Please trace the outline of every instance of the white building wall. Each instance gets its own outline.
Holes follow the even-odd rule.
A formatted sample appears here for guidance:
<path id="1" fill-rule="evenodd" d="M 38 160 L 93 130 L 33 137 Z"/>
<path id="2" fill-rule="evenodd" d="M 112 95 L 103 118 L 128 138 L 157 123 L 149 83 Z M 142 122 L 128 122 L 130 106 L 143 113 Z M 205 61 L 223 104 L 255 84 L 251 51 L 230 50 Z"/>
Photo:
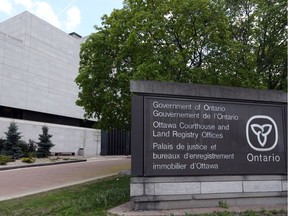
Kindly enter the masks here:
<path id="1" fill-rule="evenodd" d="M 83 119 L 84 111 L 79 107 L 75 103 L 77 99 L 79 89 L 74 80 L 78 76 L 80 44 L 86 39 L 71 36 L 44 21 L 28 12 L 24 12 L 0 24 L 0 106 L 3 106 L 68 117 L 80 119 Z M 19 124 L 19 128 L 25 140 L 31 139 L 37 140 L 42 126 L 45 124 L 49 126 L 55 146 L 52 151 L 68 151 L 77 152 L 80 147 L 83 146 L 83 134 L 87 135 L 86 139 L 85 156 L 94 156 L 100 153 L 99 135 L 99 130 L 88 129 L 38 122 L 15 120 Z M 0 118 L 0 137 L 4 136 L 11 119 Z"/>
<path id="2" fill-rule="evenodd" d="M 0 105 L 7 106 L 70 117 L 82 119 L 84 112 L 81 108 L 75 105 L 78 95 L 78 87 L 74 81 L 78 74 L 80 44 L 85 40 L 80 38 L 78 39 L 65 33 L 28 12 L 25 12 L 0 24 L 0 83 Z"/>

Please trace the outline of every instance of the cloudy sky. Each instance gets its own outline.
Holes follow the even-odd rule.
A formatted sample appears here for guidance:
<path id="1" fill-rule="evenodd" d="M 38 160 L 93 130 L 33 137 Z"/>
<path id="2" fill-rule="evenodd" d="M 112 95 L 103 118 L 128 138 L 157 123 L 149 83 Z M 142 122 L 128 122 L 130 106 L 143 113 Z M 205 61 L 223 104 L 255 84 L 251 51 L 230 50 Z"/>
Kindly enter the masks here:
<path id="1" fill-rule="evenodd" d="M 86 36 L 95 31 L 93 27 L 95 25 L 101 25 L 101 17 L 105 14 L 109 14 L 115 9 L 121 9 L 123 6 L 123 0 L 0 0 L 0 22 L 4 21 L 26 10 L 30 12 L 60 29 L 67 33 L 76 32 L 82 36 Z"/>

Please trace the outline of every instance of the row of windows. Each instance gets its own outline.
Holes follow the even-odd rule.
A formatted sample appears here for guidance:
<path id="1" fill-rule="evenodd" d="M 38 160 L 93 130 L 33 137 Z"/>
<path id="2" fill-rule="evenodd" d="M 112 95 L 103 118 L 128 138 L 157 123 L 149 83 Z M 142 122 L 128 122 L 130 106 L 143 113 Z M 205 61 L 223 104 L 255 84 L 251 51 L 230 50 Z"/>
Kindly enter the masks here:
<path id="1" fill-rule="evenodd" d="M 91 121 L 68 117 L 56 115 L 44 113 L 32 111 L 20 109 L 10 107 L 0 106 L 0 117 L 1 117 L 26 120 L 42 122 L 57 124 L 72 126 L 81 127 L 92 128 L 95 123 L 95 122 Z"/>

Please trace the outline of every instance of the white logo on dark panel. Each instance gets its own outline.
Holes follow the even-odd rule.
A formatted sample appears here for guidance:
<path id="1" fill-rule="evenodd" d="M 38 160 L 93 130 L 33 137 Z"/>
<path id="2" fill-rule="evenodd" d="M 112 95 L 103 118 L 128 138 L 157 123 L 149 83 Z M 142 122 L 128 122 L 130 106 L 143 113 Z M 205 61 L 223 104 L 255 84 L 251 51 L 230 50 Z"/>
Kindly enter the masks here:
<path id="1" fill-rule="evenodd" d="M 261 146 L 264 147 L 267 141 L 267 137 L 271 131 L 272 127 L 272 125 L 270 124 L 265 124 L 261 126 L 262 125 L 256 124 L 252 124 L 250 125 L 252 130 L 257 136 L 258 141 Z"/>
<path id="2" fill-rule="evenodd" d="M 271 117 L 263 115 L 255 115 L 250 118 L 247 122 L 246 127 L 246 135 L 247 141 L 251 148 L 257 151 L 269 151 L 275 148 L 278 142 L 278 131 L 277 126 L 275 122 Z"/>

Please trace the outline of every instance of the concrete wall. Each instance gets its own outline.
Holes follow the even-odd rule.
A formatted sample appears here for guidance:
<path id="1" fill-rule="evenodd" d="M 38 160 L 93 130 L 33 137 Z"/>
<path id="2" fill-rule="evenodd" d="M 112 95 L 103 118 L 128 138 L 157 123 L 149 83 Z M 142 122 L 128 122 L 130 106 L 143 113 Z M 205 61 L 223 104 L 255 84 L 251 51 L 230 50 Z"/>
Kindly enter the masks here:
<path id="1" fill-rule="evenodd" d="M 84 157 L 92 157 L 100 154 L 101 146 L 101 131 L 99 130 L 85 128 L 66 126 L 54 124 L 45 123 L 29 121 L 22 120 L 18 120 L 6 118 L 0 118 L 0 138 L 4 138 L 7 136 L 3 133 L 8 131 L 9 124 L 13 121 L 18 125 L 18 132 L 21 132 L 22 140 L 27 142 L 30 138 L 38 143 L 39 134 L 42 134 L 42 126 L 46 125 L 49 129 L 49 134 L 54 135 L 51 139 L 55 146 L 51 150 L 51 152 L 74 152 L 77 156 L 79 148 L 84 148 Z"/>
<path id="2" fill-rule="evenodd" d="M 131 199 L 134 203 L 134 210 L 172 209 L 210 207 L 219 207 L 219 201 L 225 202 L 230 206 L 239 206 L 243 205 L 247 206 L 252 205 L 262 206 L 273 205 L 287 205 L 287 176 L 271 175 L 273 176 L 225 176 L 173 177 L 135 177 L 131 179 L 130 191 Z"/>
<path id="3" fill-rule="evenodd" d="M 80 107 L 76 106 L 75 102 L 77 99 L 79 90 L 74 80 L 78 74 L 80 45 L 84 39 L 71 36 L 33 15 L 28 12 L 24 12 L 6 21 L 0 23 L 0 105 L 47 113 L 52 114 L 82 119 L 84 112 Z"/>

